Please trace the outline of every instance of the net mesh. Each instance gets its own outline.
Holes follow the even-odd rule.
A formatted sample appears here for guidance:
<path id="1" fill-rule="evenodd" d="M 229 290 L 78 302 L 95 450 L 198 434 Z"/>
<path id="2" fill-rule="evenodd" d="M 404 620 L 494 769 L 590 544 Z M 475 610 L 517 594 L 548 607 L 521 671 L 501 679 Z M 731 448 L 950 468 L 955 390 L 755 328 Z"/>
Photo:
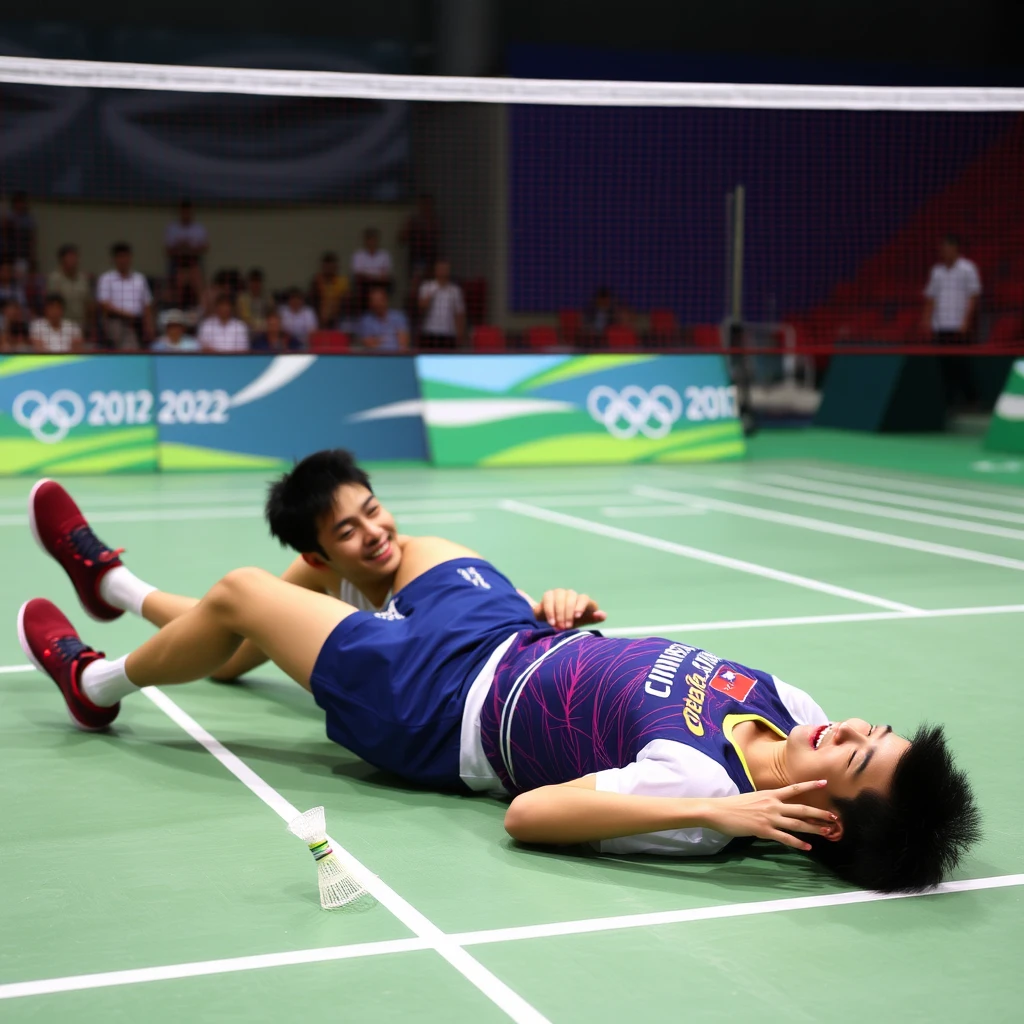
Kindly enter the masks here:
<path id="1" fill-rule="evenodd" d="M 412 346 L 496 350 L 719 347 L 741 323 L 744 338 L 768 347 L 815 352 L 843 344 L 921 344 L 949 326 L 927 316 L 925 291 L 943 237 L 953 235 L 980 278 L 981 296 L 964 339 L 1009 347 L 1024 335 L 1024 93 L 1018 90 L 904 90 L 439 78 L 0 59 L 0 107 L 5 143 L 0 189 L 8 198 L 3 235 L 4 349 L 21 344 L 7 324 L 41 314 L 45 295 L 61 286 L 92 345 L 121 348 L 125 332 L 143 346 L 165 330 L 168 310 L 181 311 L 186 332 L 198 332 L 224 296 L 246 325 L 246 341 L 328 350 L 391 345 L 404 333 Z M 155 316 L 120 328 L 93 299 L 117 241 L 130 243 L 133 264 L 148 280 Z M 56 274 L 58 249 L 76 245 L 91 297 L 84 301 Z M 285 324 L 268 341 L 267 318 L 280 308 Z M 367 317 L 389 322 L 383 343 Z M 178 203 L 186 196 L 195 206 L 183 223 Z"/>

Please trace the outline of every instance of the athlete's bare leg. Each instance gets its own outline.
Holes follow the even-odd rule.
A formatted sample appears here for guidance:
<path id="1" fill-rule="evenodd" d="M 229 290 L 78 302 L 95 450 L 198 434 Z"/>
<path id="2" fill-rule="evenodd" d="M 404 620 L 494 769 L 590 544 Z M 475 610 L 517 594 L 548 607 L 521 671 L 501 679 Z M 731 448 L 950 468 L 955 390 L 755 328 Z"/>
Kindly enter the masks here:
<path id="1" fill-rule="evenodd" d="M 133 684 L 143 686 L 187 682 L 215 672 L 234 653 L 244 638 L 253 642 L 286 673 L 307 689 L 318 654 L 334 628 L 357 609 L 350 605 L 285 582 L 262 570 L 250 568 L 235 570 L 217 583 L 200 602 L 173 620 L 128 657 L 124 670 Z M 395 583 L 396 592 L 433 567 L 455 558 L 476 556 L 470 549 L 439 538 L 418 538 L 407 544 Z"/>

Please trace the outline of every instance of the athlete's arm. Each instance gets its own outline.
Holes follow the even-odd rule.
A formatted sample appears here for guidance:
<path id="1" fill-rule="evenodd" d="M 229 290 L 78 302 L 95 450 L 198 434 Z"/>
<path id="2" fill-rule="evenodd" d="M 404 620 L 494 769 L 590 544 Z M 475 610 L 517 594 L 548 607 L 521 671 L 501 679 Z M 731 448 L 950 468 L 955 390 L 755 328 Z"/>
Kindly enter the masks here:
<path id="1" fill-rule="evenodd" d="M 523 842 L 560 845 L 586 843 L 648 833 L 693 828 L 708 828 L 728 836 L 754 836 L 771 840 L 805 851 L 811 846 L 788 832 L 821 832 L 832 827 L 835 817 L 829 812 L 805 805 L 787 802 L 824 785 L 816 781 L 800 783 L 785 788 L 717 798 L 647 796 L 598 791 L 594 774 L 564 784 L 545 786 L 519 795 L 513 800 L 504 818 L 507 834 Z"/>
<path id="2" fill-rule="evenodd" d="M 242 641 L 235 653 L 220 669 L 212 675 L 213 679 L 223 681 L 236 679 L 270 659 L 252 642 L 247 639 Z M 314 568 L 304 561 L 301 557 L 297 557 L 280 577 L 285 581 L 318 593 L 325 593 L 327 584 L 326 571 Z"/>

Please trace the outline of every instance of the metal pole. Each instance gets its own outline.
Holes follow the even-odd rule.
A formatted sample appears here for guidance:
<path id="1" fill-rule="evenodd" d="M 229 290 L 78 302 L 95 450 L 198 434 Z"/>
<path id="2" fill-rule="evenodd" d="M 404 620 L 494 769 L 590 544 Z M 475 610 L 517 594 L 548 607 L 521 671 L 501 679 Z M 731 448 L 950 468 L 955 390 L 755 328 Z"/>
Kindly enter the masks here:
<path id="1" fill-rule="evenodd" d="M 730 313 L 734 324 L 742 323 L 744 236 L 745 204 L 745 189 L 743 185 L 737 185 L 735 189 L 732 250 L 732 267 L 731 308 Z"/>

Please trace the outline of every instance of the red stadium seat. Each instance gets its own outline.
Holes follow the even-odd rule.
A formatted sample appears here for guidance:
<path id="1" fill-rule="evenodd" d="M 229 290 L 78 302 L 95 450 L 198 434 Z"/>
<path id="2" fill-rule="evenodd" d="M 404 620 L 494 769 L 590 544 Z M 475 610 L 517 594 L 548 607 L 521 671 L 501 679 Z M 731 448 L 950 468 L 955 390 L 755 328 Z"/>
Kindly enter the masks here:
<path id="1" fill-rule="evenodd" d="M 350 351 L 351 343 L 350 336 L 340 331 L 330 330 L 322 330 L 311 333 L 309 337 L 309 347 L 311 352 L 322 354 L 345 353 Z"/>
<path id="2" fill-rule="evenodd" d="M 472 339 L 472 347 L 475 352 L 497 352 L 504 351 L 506 347 L 505 337 L 501 329 L 495 326 L 481 325 L 473 328 Z"/>
<path id="3" fill-rule="evenodd" d="M 1024 307 L 1024 281 L 1007 281 L 997 283 L 993 291 L 993 297 L 994 305 L 999 308 L 1019 308 Z"/>
<path id="4" fill-rule="evenodd" d="M 674 311 L 670 309 L 653 309 L 650 313 L 650 332 L 660 338 L 677 335 L 680 328 Z"/>
<path id="5" fill-rule="evenodd" d="M 636 333 L 629 327 L 617 324 L 609 326 L 606 332 L 606 336 L 608 347 L 613 350 L 634 349 L 639 348 L 639 343 Z"/>
<path id="6" fill-rule="evenodd" d="M 1024 319 L 1017 315 L 1003 315 L 998 318 L 993 325 L 986 341 L 987 345 L 1007 345 L 1019 343 L 1024 339 Z"/>
<path id="7" fill-rule="evenodd" d="M 692 342 L 695 347 L 709 349 L 722 349 L 722 340 L 720 328 L 716 325 L 697 324 L 692 329 Z"/>
<path id="8" fill-rule="evenodd" d="M 555 328 L 548 326 L 536 326 L 528 328 L 526 336 L 529 347 L 534 350 L 541 350 L 554 347 L 559 344 L 559 339 L 558 334 Z"/>
<path id="9" fill-rule="evenodd" d="M 562 310 L 558 312 L 559 328 L 563 341 L 567 344 L 574 345 L 578 340 L 582 326 L 582 314 L 577 310 Z"/>

